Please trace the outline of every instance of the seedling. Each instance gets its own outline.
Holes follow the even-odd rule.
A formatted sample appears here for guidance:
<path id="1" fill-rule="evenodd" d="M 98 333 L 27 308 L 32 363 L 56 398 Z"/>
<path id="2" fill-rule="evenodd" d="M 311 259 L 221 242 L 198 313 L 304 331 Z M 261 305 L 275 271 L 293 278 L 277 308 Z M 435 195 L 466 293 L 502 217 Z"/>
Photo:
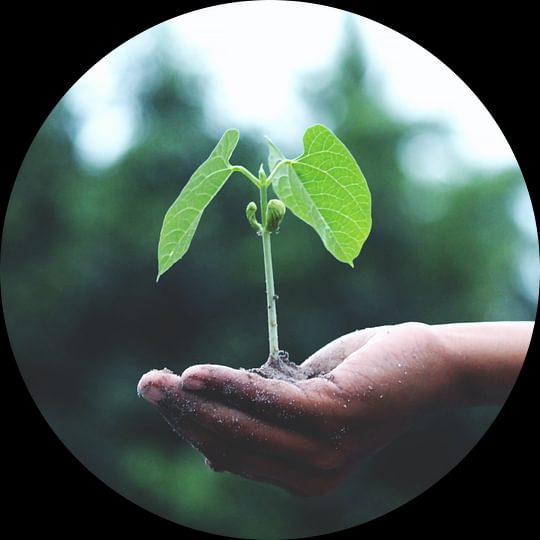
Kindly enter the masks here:
<path id="1" fill-rule="evenodd" d="M 257 220 L 257 204 L 251 201 L 246 208 L 246 219 L 262 241 L 266 287 L 266 299 L 268 316 L 269 358 L 267 363 L 276 364 L 287 360 L 287 354 L 279 349 L 276 302 L 278 297 L 275 292 L 271 248 L 271 235 L 279 229 L 287 208 L 296 216 L 315 229 L 327 250 L 338 260 L 352 266 L 371 230 L 371 197 L 366 181 L 356 161 L 344 144 L 324 125 L 314 125 L 306 130 L 303 140 L 305 152 L 297 158 L 288 160 L 269 139 L 268 176 L 262 163 L 257 177 L 241 165 L 232 165 L 229 161 L 239 139 L 239 130 L 232 129 L 227 130 L 209 157 L 194 173 L 165 215 L 158 247 L 158 279 L 187 253 L 204 210 L 234 172 L 242 173 L 258 190 L 260 203 L 260 221 Z M 278 198 L 267 200 L 270 185 Z"/>

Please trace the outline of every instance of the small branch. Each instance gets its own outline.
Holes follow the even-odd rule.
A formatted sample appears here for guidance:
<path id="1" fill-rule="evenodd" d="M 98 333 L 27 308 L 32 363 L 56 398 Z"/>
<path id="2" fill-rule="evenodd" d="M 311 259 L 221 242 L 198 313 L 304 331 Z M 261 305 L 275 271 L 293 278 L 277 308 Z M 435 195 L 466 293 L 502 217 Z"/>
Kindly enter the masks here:
<path id="1" fill-rule="evenodd" d="M 276 177 L 277 172 L 283 165 L 291 163 L 291 160 L 287 159 L 279 161 L 277 164 L 272 170 L 267 180 L 267 184 L 269 185 L 273 182 L 275 175 Z"/>
<path id="2" fill-rule="evenodd" d="M 247 169 L 244 167 L 240 165 L 235 165 L 231 166 L 231 171 L 238 172 L 242 174 L 249 180 L 259 189 L 260 189 L 260 183 L 258 179 Z"/>

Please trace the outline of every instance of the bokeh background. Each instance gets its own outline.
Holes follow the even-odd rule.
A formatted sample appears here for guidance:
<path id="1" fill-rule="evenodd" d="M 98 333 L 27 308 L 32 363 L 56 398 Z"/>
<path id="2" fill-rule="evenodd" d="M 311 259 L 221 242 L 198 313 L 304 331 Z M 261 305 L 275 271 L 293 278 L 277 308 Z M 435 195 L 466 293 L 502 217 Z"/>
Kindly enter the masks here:
<path id="1" fill-rule="evenodd" d="M 196 362 L 215 362 L 251 368 L 265 361 L 267 343 L 261 246 L 244 220 L 244 205 L 255 197 L 254 188 L 240 176 L 233 177 L 205 213 L 188 255 L 156 284 L 156 249 L 163 215 L 195 168 L 205 159 L 226 127 L 241 127 L 241 141 L 231 160 L 255 171 L 267 157 L 262 135 L 268 134 L 291 158 L 301 152 L 301 134 L 310 123 L 325 122 L 354 153 L 369 183 L 373 199 L 373 230 L 353 270 L 331 258 L 311 229 L 288 215 L 273 246 L 279 306 L 280 342 L 298 362 L 329 341 L 356 328 L 414 320 L 428 322 L 534 319 L 538 300 L 538 239 L 527 189 L 517 164 L 493 128 L 472 133 L 470 145 L 454 120 L 465 107 L 457 90 L 440 116 L 411 114 L 411 102 L 386 78 L 384 58 L 411 56 L 421 68 L 418 91 L 438 76 L 461 88 L 435 59 L 406 40 L 359 17 L 307 4 L 299 11 L 270 2 L 232 5 L 184 16 L 154 28 L 113 52 L 75 85 L 52 112 L 35 139 L 21 167 L 9 203 L 2 240 L 2 299 L 9 337 L 21 373 L 46 420 L 74 455 L 106 484 L 144 508 L 173 521 L 205 531 L 246 538 L 290 538 L 314 535 L 350 527 L 384 514 L 422 492 L 457 464 L 494 420 L 499 408 L 464 409 L 427 419 L 366 464 L 337 493 L 314 499 L 298 499 L 273 487 L 210 471 L 192 448 L 174 435 L 153 409 L 136 397 L 135 386 L 143 371 L 166 366 L 178 372 Z M 323 20 L 329 34 L 282 34 L 272 56 L 240 28 L 262 28 L 272 15 L 283 18 L 283 8 L 299 29 L 303 20 Z M 228 61 L 236 56 L 236 79 L 226 78 L 233 68 L 210 45 L 219 42 Z M 377 35 L 391 36 L 384 51 Z"/>

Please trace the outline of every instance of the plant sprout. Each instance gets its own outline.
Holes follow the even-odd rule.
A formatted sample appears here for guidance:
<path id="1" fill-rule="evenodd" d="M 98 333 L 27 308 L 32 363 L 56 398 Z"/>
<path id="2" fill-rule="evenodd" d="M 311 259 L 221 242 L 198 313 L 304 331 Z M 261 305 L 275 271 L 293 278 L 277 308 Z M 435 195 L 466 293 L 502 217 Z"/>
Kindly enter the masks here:
<path id="1" fill-rule="evenodd" d="M 315 229 L 327 250 L 338 260 L 353 266 L 353 261 L 357 257 L 371 230 L 371 197 L 366 181 L 356 161 L 344 144 L 325 126 L 318 124 L 307 129 L 303 137 L 304 153 L 295 159 L 287 159 L 269 139 L 268 176 L 261 163 L 257 177 L 241 165 L 231 165 L 230 159 L 239 139 L 239 131 L 233 128 L 226 131 L 209 157 L 193 174 L 165 215 L 158 247 L 158 279 L 185 255 L 190 245 L 204 210 L 234 172 L 242 173 L 259 191 L 260 211 L 260 223 L 257 219 L 257 204 L 251 201 L 246 208 L 246 219 L 262 240 L 266 288 L 266 299 L 268 316 L 269 360 L 277 361 L 281 352 L 279 347 L 276 304 L 270 235 L 279 229 L 287 208 L 296 216 Z M 278 198 L 267 200 L 270 185 Z"/>

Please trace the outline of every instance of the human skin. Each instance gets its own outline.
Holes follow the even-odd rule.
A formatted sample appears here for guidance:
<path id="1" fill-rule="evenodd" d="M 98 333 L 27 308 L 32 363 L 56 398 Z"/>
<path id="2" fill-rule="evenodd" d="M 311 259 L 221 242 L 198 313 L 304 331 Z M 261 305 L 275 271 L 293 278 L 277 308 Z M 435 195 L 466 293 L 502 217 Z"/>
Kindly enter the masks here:
<path id="1" fill-rule="evenodd" d="M 272 483 L 298 495 L 321 495 L 334 490 L 364 460 L 391 442 L 402 432 L 428 414 L 453 407 L 495 404 L 502 404 L 513 386 L 529 347 L 533 326 L 532 321 L 434 325 L 407 323 L 365 329 L 348 334 L 328 344 L 305 361 L 303 365 L 322 375 L 305 380 L 292 382 L 264 378 L 257 374 L 224 366 L 207 364 L 188 367 L 180 377 L 167 370 L 153 370 L 142 377 L 138 386 L 138 394 L 157 407 L 172 427 L 206 457 L 206 463 L 216 471 L 228 471 L 253 479 Z"/>

